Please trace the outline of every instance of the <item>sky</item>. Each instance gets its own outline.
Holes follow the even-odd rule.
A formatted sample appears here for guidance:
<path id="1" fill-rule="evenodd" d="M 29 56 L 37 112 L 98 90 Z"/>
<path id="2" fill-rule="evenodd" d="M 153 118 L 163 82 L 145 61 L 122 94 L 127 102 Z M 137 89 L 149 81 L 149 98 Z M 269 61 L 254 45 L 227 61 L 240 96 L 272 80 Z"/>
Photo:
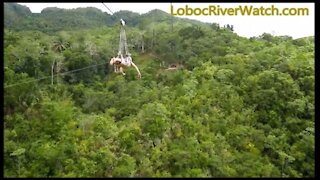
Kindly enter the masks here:
<path id="1" fill-rule="evenodd" d="M 258 36 L 264 33 L 269 33 L 276 36 L 280 36 L 287 35 L 293 37 L 294 39 L 309 36 L 314 36 L 315 26 L 315 20 L 314 3 L 172 3 L 172 10 L 176 15 L 178 8 L 180 13 L 181 11 L 186 8 L 186 4 L 189 8 L 206 8 L 210 6 L 215 6 L 218 10 L 218 7 L 223 8 L 237 8 L 240 6 L 244 7 L 244 6 L 256 8 L 269 8 L 273 5 L 281 11 L 284 8 L 308 8 L 310 14 L 303 16 L 251 16 L 238 14 L 237 16 L 219 15 L 213 15 L 209 16 L 201 15 L 181 16 L 175 15 L 178 17 L 193 19 L 204 22 L 217 23 L 221 26 L 228 24 L 233 25 L 234 29 L 234 32 L 241 36 L 249 38 L 249 37 Z M 127 10 L 141 14 L 146 13 L 154 9 L 159 9 L 171 14 L 171 4 L 167 2 L 163 3 L 115 3 L 105 2 L 105 5 L 114 13 L 120 10 Z M 26 6 L 34 13 L 40 13 L 45 7 L 55 7 L 67 9 L 72 9 L 82 7 L 95 7 L 105 12 L 111 14 L 102 3 L 17 3 Z"/>

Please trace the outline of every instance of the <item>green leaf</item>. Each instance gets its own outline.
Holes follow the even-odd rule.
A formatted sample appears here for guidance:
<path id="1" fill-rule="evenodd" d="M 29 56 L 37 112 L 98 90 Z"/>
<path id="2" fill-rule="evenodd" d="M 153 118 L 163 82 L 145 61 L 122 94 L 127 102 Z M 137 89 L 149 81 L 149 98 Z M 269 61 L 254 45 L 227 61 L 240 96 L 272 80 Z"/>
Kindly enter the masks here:
<path id="1" fill-rule="evenodd" d="M 24 148 L 20 148 L 18 149 L 9 155 L 12 156 L 17 156 L 21 155 L 25 153 L 25 149 Z"/>

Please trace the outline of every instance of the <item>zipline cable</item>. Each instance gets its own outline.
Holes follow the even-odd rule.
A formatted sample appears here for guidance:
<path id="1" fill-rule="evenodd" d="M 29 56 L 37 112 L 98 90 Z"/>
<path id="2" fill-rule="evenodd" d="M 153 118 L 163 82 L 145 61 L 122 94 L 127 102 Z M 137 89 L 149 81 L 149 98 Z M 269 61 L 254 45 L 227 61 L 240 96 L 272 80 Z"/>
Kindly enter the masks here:
<path id="1" fill-rule="evenodd" d="M 106 5 L 102 2 L 103 5 L 107 8 L 109 12 L 111 12 L 111 15 L 113 15 L 117 17 L 119 19 L 117 15 L 112 12 L 114 11 L 111 11 L 111 9 Z"/>
<path id="2" fill-rule="evenodd" d="M 118 56 L 123 55 L 128 55 L 130 54 L 128 50 L 127 43 L 126 35 L 124 27 L 125 23 L 123 20 L 124 19 L 121 19 L 113 13 L 113 11 L 106 5 L 102 2 L 103 5 L 110 11 L 112 15 L 114 15 L 119 19 L 120 19 L 120 22 L 123 23 L 120 30 L 120 34 L 119 47 Z"/>
<path id="3" fill-rule="evenodd" d="M 72 73 L 86 69 L 97 66 L 99 66 L 107 63 L 102 63 L 100 64 L 89 66 L 82 68 L 69 71 L 63 73 L 59 73 L 52 76 L 57 76 L 62 75 L 62 76 L 67 74 Z M 4 88 L 13 87 L 18 85 L 25 84 L 38 81 L 49 78 L 53 77 L 51 76 L 47 76 L 33 80 L 27 81 L 20 83 L 12 84 L 4 87 Z"/>

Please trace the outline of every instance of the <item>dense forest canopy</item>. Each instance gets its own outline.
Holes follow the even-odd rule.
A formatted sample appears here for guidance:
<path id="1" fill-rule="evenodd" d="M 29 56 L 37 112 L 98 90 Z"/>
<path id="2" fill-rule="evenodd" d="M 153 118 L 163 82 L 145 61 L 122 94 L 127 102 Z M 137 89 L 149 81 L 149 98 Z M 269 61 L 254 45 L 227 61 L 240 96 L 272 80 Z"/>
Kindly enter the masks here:
<path id="1" fill-rule="evenodd" d="M 223 27 L 215 23 L 210 24 L 186 19 L 177 18 L 159 10 L 154 10 L 142 15 L 127 11 L 120 11 L 111 16 L 95 8 L 81 8 L 70 10 L 55 8 L 47 8 L 37 14 L 32 13 L 27 7 L 14 3 L 4 3 L 4 177 L 314 177 L 315 170 L 314 107 L 314 37 L 293 39 L 289 36 L 275 36 L 265 33 L 258 37 L 246 38 L 238 36 L 230 26 Z M 115 74 L 108 63 L 111 57 L 117 55 L 120 26 L 118 16 L 127 22 L 126 30 L 129 50 L 132 54 L 133 60 L 140 68 L 142 79 L 137 79 L 135 70 L 131 68 L 126 70 L 126 76 Z M 168 70 L 170 64 L 177 64 L 180 68 Z M 75 70 L 90 67 L 79 71 Z"/>

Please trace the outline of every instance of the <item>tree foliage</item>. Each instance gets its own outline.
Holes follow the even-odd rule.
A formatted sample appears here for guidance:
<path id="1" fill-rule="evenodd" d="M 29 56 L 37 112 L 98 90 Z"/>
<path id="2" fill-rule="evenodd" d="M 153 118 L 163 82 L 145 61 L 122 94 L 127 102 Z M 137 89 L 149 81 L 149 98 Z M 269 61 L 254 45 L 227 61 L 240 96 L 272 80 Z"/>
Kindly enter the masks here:
<path id="1" fill-rule="evenodd" d="M 5 3 L 4 58 L 4 177 L 315 177 L 314 82 L 314 37 L 295 39 L 267 34 L 248 39 L 239 36 L 232 32 L 233 25 L 223 28 L 218 24 L 207 24 L 187 19 L 173 18 L 158 9 L 141 15 L 126 11 L 121 11 L 116 14 L 128 21 L 127 32 L 128 41 L 133 60 L 138 66 L 142 74 L 142 79 L 138 81 L 134 68 L 126 69 L 126 76 L 113 73 L 113 69 L 108 65 L 109 59 L 117 54 L 119 25 L 111 16 L 94 8 L 81 8 L 70 10 L 51 8 L 44 9 L 40 14 L 33 14 L 25 7 L 12 3 Z M 182 69 L 170 70 L 166 69 L 172 63 L 181 65 Z M 142 52 L 142 42 L 145 48 Z"/>

